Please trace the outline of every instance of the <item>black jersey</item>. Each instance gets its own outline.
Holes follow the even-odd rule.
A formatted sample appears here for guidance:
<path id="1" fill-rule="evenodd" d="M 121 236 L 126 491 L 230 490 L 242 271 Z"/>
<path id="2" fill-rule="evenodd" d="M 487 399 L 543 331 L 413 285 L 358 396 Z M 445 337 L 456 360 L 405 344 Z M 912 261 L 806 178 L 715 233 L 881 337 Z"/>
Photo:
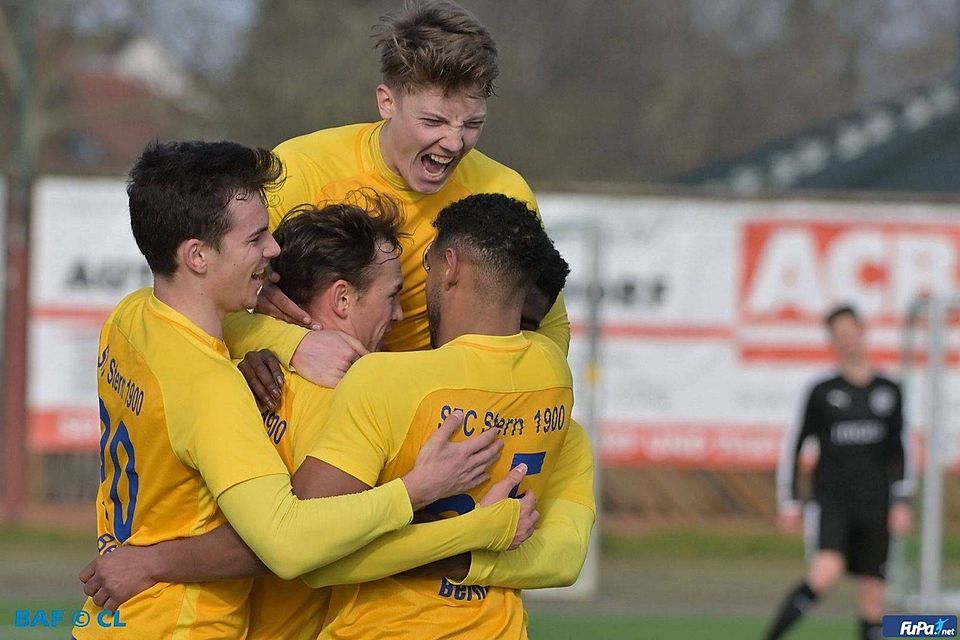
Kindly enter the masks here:
<path id="1" fill-rule="evenodd" d="M 905 432 L 903 422 L 903 406 L 900 386 L 879 374 L 867 385 L 860 388 L 838 375 L 814 385 L 809 395 L 799 425 L 787 438 L 778 474 L 778 496 L 782 504 L 797 501 L 797 462 L 804 439 L 815 436 L 819 443 L 819 456 L 814 474 L 813 498 L 821 503 L 844 506 L 855 509 L 886 509 L 891 497 L 908 497 L 912 489 L 906 478 Z"/>

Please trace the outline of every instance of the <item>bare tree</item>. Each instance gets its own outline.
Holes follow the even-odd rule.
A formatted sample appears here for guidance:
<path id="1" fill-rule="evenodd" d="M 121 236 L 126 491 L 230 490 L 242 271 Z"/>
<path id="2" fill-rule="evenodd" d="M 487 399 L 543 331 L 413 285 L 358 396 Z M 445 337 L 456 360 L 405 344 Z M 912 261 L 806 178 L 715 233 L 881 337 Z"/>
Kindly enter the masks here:
<path id="1" fill-rule="evenodd" d="M 659 180 L 720 157 L 742 153 L 762 143 L 943 74 L 953 66 L 954 37 L 951 0 L 919 0 L 906 12 L 894 0 L 611 0 L 599 4 L 576 0 L 546 4 L 532 0 L 462 0 L 489 28 L 500 46 L 501 66 L 498 96 L 492 99 L 481 148 L 538 182 Z M 221 96 L 226 108 L 222 133 L 269 147 L 290 136 L 333 125 L 376 118 L 372 91 L 379 78 L 368 30 L 381 14 L 398 6 L 386 1 L 304 3 L 293 0 L 261 0 L 245 57 Z M 913 38 L 890 43 L 901 32 L 914 33 Z"/>

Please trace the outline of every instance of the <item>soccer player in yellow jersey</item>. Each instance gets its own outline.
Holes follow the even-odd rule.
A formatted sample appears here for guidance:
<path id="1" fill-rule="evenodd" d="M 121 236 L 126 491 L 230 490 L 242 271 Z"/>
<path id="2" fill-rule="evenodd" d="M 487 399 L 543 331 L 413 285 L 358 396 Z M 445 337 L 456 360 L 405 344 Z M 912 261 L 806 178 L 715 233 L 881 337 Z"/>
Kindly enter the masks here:
<path id="1" fill-rule="evenodd" d="M 546 494 L 567 438 L 583 432 L 571 430 L 572 382 L 564 352 L 550 338 L 520 331 L 521 310 L 528 292 L 554 250 L 534 212 L 525 203 L 502 195 L 473 195 L 444 208 L 434 223 L 438 235 L 424 255 L 431 340 L 435 351 L 370 354 L 356 363 L 341 382 L 316 446 L 301 467 L 317 469 L 294 480 L 297 495 L 335 495 L 349 493 L 390 482 L 410 468 L 424 443 L 453 410 L 463 410 L 465 418 L 457 436 L 468 441 L 492 430 L 504 441 L 504 451 L 493 472 L 524 463 L 529 470 L 518 492 Z M 363 584 L 335 587 L 323 638 L 526 638 L 526 617 L 518 590 L 489 584 L 490 568 L 470 566 L 470 574 L 445 577 L 395 576 Z M 433 503 L 426 510 L 439 518 L 471 512 L 486 486 Z M 574 519 L 574 533 L 585 547 L 592 523 L 592 486 L 577 505 L 591 517 Z M 571 558 L 528 558 L 532 563 L 556 561 L 569 565 Z M 575 577 L 584 557 L 580 555 L 565 575 Z M 481 576 L 469 586 L 456 581 Z M 586 474 L 583 466 L 569 475 Z M 530 573 L 525 579 L 543 581 Z"/>
<path id="2" fill-rule="evenodd" d="M 328 326 L 341 329 L 375 350 L 387 328 L 401 315 L 398 299 L 402 281 L 399 265 L 401 215 L 395 204 L 370 192 L 359 196 L 367 208 L 344 204 L 309 210 L 288 219 L 274 233 L 282 252 L 271 264 L 281 276 L 284 290 Z M 197 582 L 261 574 L 265 568 L 226 525 L 201 536 L 143 547 L 127 546 L 94 562 L 99 596 L 119 605 L 159 581 Z M 513 531 L 497 530 L 492 520 L 464 518 L 437 525 L 417 525 L 396 535 L 382 536 L 374 545 L 312 574 L 309 578 L 315 585 L 378 578 L 468 549 L 506 548 Z M 250 594 L 250 618 L 248 638 L 315 638 L 325 618 L 328 590 L 312 589 L 300 580 L 283 580 L 271 574 L 256 579 Z M 334 391 L 311 384 L 293 372 L 284 371 L 284 391 L 279 404 L 262 411 L 266 436 L 275 446 L 290 474 L 294 474 L 314 441 Z M 522 479 L 522 473 L 513 472 L 487 495 L 487 505 L 497 501 Z M 537 518 L 531 500 L 526 500 L 517 528 L 525 539 Z"/>
<path id="3" fill-rule="evenodd" d="M 133 234 L 154 275 L 154 287 L 130 294 L 114 310 L 101 332 L 98 378 L 101 421 L 101 483 L 98 496 L 98 546 L 101 553 L 115 552 L 124 545 L 149 545 L 170 539 L 199 536 L 228 522 L 274 573 L 289 578 L 323 566 L 410 522 L 414 510 L 486 480 L 491 448 L 459 446 L 434 437 L 412 471 L 395 481 L 362 494 L 326 500 L 298 500 L 292 493 L 289 472 L 263 433 L 263 422 L 240 374 L 231 363 L 221 336 L 226 314 L 254 305 L 269 259 L 277 255 L 278 246 L 268 231 L 263 189 L 280 175 L 280 164 L 272 153 L 225 142 L 150 144 L 131 172 L 128 190 Z M 110 628 L 101 626 L 101 604 L 113 609 L 95 588 L 85 607 L 94 623 L 73 629 L 75 638 L 245 638 L 250 580 L 230 579 L 196 584 L 161 582 L 128 601 Z"/>
<path id="4" fill-rule="evenodd" d="M 404 230 L 412 234 L 408 249 L 401 258 L 405 285 L 400 297 L 405 318 L 386 335 L 387 348 L 393 352 L 429 348 L 425 294 L 426 274 L 419 258 L 432 238 L 431 223 L 442 207 L 475 193 L 503 193 L 537 207 L 531 188 L 517 172 L 493 160 L 475 148 L 486 119 L 487 102 L 499 72 L 496 45 L 486 28 L 471 14 L 453 2 L 441 0 L 418 0 L 381 19 L 377 36 L 383 80 L 375 92 L 382 121 L 321 130 L 283 142 L 275 150 L 286 167 L 284 180 L 270 200 L 271 228 L 290 210 L 300 205 L 341 201 L 346 193 L 367 186 L 401 201 L 406 215 Z M 242 354 L 268 346 L 282 359 L 316 382 L 333 386 L 357 356 L 366 352 L 359 345 L 345 343 L 335 332 L 310 332 L 292 325 L 271 324 L 261 317 L 244 314 L 227 321 L 227 341 L 233 353 Z M 313 324 L 309 314 L 271 286 L 265 285 L 259 310 L 309 327 Z M 562 296 L 542 321 L 539 331 L 567 349 L 570 331 Z"/>

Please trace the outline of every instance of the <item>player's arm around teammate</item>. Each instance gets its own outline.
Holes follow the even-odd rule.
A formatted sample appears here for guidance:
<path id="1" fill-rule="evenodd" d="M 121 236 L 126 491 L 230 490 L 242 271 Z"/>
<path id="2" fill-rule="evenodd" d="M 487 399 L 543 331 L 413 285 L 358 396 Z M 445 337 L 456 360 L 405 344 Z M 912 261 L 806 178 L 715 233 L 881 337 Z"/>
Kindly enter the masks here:
<path id="1" fill-rule="evenodd" d="M 547 488 L 539 502 L 541 518 L 536 530 L 529 540 L 517 549 L 499 552 L 486 550 L 476 550 L 457 558 L 459 566 L 440 567 L 439 571 L 457 584 L 494 586 L 521 589 L 534 589 L 569 586 L 575 582 L 580 573 L 589 548 L 589 542 L 596 515 L 594 492 L 594 470 L 592 448 L 586 430 L 572 420 L 556 467 L 552 472 Z"/>
<path id="2" fill-rule="evenodd" d="M 285 283 L 298 299 L 307 300 L 318 317 L 352 335 L 373 350 L 391 323 L 400 317 L 397 299 L 402 281 L 397 260 L 400 250 L 400 212 L 386 199 L 368 200 L 369 210 L 338 204 L 291 219 L 276 230 L 276 239 L 283 247 L 282 257 L 274 258 L 274 268 L 287 275 Z M 154 580 L 188 582 L 246 576 L 263 569 L 256 557 L 251 554 L 227 525 L 213 532 L 192 539 L 163 543 L 148 549 L 122 547 L 91 564 L 84 573 L 88 595 L 96 595 L 95 602 L 116 605 Z M 470 548 L 506 549 L 512 538 L 525 537 L 536 514 L 528 503 L 521 510 L 514 501 L 505 501 L 453 525 L 442 523 L 442 531 L 431 534 L 446 539 L 445 550 L 430 551 L 427 545 L 402 547 L 383 541 L 392 558 L 403 569 Z M 333 392 L 301 382 L 291 391 L 292 399 L 282 412 L 289 421 L 289 437 L 279 449 L 290 472 L 305 455 L 299 452 L 322 425 L 324 402 Z M 429 467 L 432 459 L 445 459 L 464 446 L 448 443 L 449 432 L 457 428 L 461 417 L 454 413 L 420 460 Z M 479 445 L 467 447 L 482 459 L 492 460 L 500 446 L 489 434 Z M 498 503 L 514 485 L 498 491 L 491 491 L 491 503 Z M 273 378 L 283 374 L 278 366 L 270 371 Z M 143 560 L 137 568 L 128 566 L 138 558 Z M 408 538 L 415 543 L 420 536 L 415 533 Z"/>
<path id="3" fill-rule="evenodd" d="M 518 467 L 490 489 L 476 510 L 459 517 L 430 523 L 414 524 L 386 534 L 358 550 L 302 577 L 310 586 L 317 587 L 375 580 L 469 551 L 482 549 L 496 552 L 520 547 L 532 534 L 539 515 L 533 498 L 519 502 L 507 499 L 511 490 L 522 481 L 526 471 L 525 467 Z M 90 562 L 80 574 L 85 593 L 106 609 L 115 609 L 131 598 L 159 582 L 201 582 L 251 577 L 267 573 L 268 569 L 228 523 L 202 536 L 164 542 L 147 547 L 123 546 Z M 449 425 L 437 437 L 449 437 L 449 431 L 459 428 L 463 414 L 450 416 Z"/>
<path id="4" fill-rule="evenodd" d="M 596 515 L 594 492 L 594 457 L 589 437 L 578 423 L 571 421 L 569 434 L 564 442 L 557 466 L 550 478 L 547 491 L 537 505 L 542 517 L 532 538 L 518 550 L 501 553 L 482 550 L 451 557 L 427 567 L 418 568 L 418 574 L 445 576 L 462 584 L 477 584 L 526 589 L 565 586 L 575 581 L 585 560 Z M 570 267 L 554 247 L 541 275 L 526 297 L 521 315 L 521 329 L 536 331 L 564 287 Z M 275 379 L 275 367 L 269 354 L 260 354 L 244 368 L 245 376 L 261 402 L 270 402 L 278 391 Z M 376 578 L 344 574 L 340 566 L 358 560 L 352 557 L 313 572 L 305 578 L 313 586 L 367 581 Z"/>
<path id="5" fill-rule="evenodd" d="M 250 480 L 226 491 L 221 497 L 221 506 L 232 526 L 225 525 L 206 535 L 158 544 L 154 550 L 121 547 L 92 561 L 81 573 L 85 593 L 99 606 L 115 608 L 122 602 L 157 582 L 192 582 L 247 577 L 263 573 L 265 566 L 281 577 L 289 579 L 338 559 L 363 546 L 342 538 L 356 536 L 370 543 L 375 537 L 365 532 L 370 518 L 351 508 L 350 501 L 368 502 L 360 495 L 343 495 L 318 501 L 304 500 L 317 506 L 324 503 L 341 508 L 337 528 L 325 523 L 327 533 L 317 532 L 309 539 L 284 530 L 275 535 L 255 523 L 266 520 L 271 526 L 289 529 L 290 525 L 274 514 L 259 514 L 244 502 L 249 499 L 254 507 L 268 504 L 267 500 L 281 483 L 267 475 L 270 481 Z M 499 454 L 500 446 L 492 435 L 466 443 L 451 443 L 449 437 L 460 425 L 463 415 L 452 415 L 425 448 L 414 469 L 402 479 L 414 512 L 447 495 L 452 495 L 490 479 L 486 470 Z M 497 498 L 489 509 L 482 510 L 461 525 L 486 534 L 470 538 L 474 545 L 502 549 L 527 539 L 538 516 L 532 500 L 520 510 L 512 501 Z M 499 484 L 492 496 L 508 493 L 513 485 L 509 476 Z M 285 538 L 309 547 L 301 552 L 282 549 Z M 428 535 L 456 532 L 457 528 L 448 526 L 441 531 L 429 530 Z M 412 561 L 404 569 L 438 559 L 443 555 L 418 562 Z M 281 499 L 281 504 L 297 500 L 293 495 Z M 281 545 L 278 552 L 260 545 Z M 398 528 L 388 523 L 387 529 L 378 533 L 387 533 Z M 458 546 L 449 555 L 465 551 Z"/>
<path id="6" fill-rule="evenodd" d="M 504 552 L 476 551 L 459 555 L 416 570 L 419 575 L 445 576 L 456 584 L 531 589 L 567 586 L 575 582 L 586 558 L 591 532 L 596 519 L 594 476 L 594 457 L 589 436 L 578 422 L 571 420 L 559 459 L 538 506 L 542 516 L 533 535 L 521 548 Z M 535 332 L 563 288 L 570 268 L 557 250 L 553 249 L 543 272 L 526 297 L 521 315 L 521 329 Z M 321 574 L 326 570 L 322 568 L 311 575 Z"/>

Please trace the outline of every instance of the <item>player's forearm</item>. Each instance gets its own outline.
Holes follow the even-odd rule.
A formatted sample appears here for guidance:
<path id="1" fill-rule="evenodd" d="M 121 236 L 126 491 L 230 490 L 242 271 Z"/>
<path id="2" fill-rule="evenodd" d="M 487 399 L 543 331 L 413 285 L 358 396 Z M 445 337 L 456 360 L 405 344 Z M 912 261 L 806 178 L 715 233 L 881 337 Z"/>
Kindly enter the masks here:
<path id="1" fill-rule="evenodd" d="M 571 335 L 570 325 L 562 293 L 557 299 L 552 307 L 542 321 L 538 330 L 539 333 L 549 338 L 559 345 L 565 354 L 568 353 Z"/>
<path id="2" fill-rule="evenodd" d="M 492 586 L 521 589 L 544 588 L 568 586 L 576 581 L 585 560 L 595 517 L 594 511 L 585 505 L 559 499 L 548 508 L 537 531 L 516 550 L 497 553 L 486 551 L 473 551 L 470 571 L 461 584 Z"/>
<path id="3" fill-rule="evenodd" d="M 800 433 L 785 441 L 778 464 L 776 475 L 776 496 L 778 509 L 781 513 L 799 510 L 801 505 L 799 498 L 798 485 L 798 465 L 806 430 L 805 427 Z"/>
<path id="4" fill-rule="evenodd" d="M 413 519 L 410 500 L 402 481 L 397 480 L 362 493 L 310 500 L 298 500 L 292 493 L 289 476 L 276 474 L 246 481 L 227 490 L 218 499 L 219 506 L 239 535 L 273 573 L 285 579 L 291 579 L 337 560 L 366 545 L 380 536 L 405 526 Z"/>
<path id="5" fill-rule="evenodd" d="M 515 500 L 503 500 L 493 505 L 476 509 L 464 515 L 429 523 L 411 525 L 383 536 L 342 559 L 304 575 L 303 580 L 312 587 L 365 582 L 380 579 L 475 549 L 503 550 L 508 548 L 514 537 L 519 517 L 519 502 Z"/>
<path id="6" fill-rule="evenodd" d="M 242 358 L 246 353 L 263 349 L 270 349 L 284 365 L 289 367 L 295 351 L 309 330 L 265 315 L 242 311 L 228 315 L 224 323 L 224 340 L 233 358 Z"/>
<path id="7" fill-rule="evenodd" d="M 203 535 L 163 542 L 149 547 L 151 575 L 156 581 L 182 583 L 235 579 L 255 576 L 268 572 L 265 566 L 228 523 L 214 530 Z"/>
<path id="8" fill-rule="evenodd" d="M 897 411 L 890 430 L 892 440 L 890 444 L 890 458 L 889 463 L 891 483 L 890 492 L 891 501 L 911 504 L 915 489 L 913 474 L 913 462 L 910 449 L 908 435 L 904 428 L 902 408 Z"/>

